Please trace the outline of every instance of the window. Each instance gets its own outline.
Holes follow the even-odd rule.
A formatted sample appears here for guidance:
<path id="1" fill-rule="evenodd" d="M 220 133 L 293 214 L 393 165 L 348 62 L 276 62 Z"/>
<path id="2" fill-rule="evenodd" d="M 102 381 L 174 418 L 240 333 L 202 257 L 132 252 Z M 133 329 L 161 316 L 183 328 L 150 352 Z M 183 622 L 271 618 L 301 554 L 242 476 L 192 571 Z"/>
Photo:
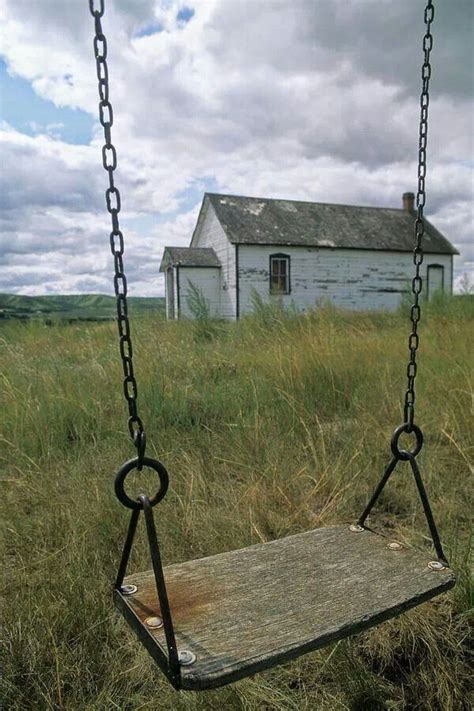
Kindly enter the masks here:
<path id="1" fill-rule="evenodd" d="M 283 254 L 275 254 L 270 256 L 270 293 L 275 294 L 290 294 L 290 256 Z"/>

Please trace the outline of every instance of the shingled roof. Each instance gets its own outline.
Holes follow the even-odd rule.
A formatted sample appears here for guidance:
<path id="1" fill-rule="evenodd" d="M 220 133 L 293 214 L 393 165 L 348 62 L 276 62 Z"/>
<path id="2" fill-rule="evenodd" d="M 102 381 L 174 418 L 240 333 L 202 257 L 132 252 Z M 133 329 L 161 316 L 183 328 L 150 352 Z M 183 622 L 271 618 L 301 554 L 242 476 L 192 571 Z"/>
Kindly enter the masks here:
<path id="1" fill-rule="evenodd" d="M 412 251 L 414 246 L 414 214 L 404 209 L 365 207 L 262 198 L 206 193 L 205 197 L 210 201 L 225 232 L 232 244 L 285 245 L 399 251 Z M 426 252 L 444 254 L 458 254 L 457 250 L 435 227 L 425 220 L 426 226 L 423 247 Z"/>
<path id="2" fill-rule="evenodd" d="M 197 248 L 175 247 L 165 247 L 164 253 L 160 268 L 162 272 L 170 264 L 174 266 L 191 267 L 216 267 L 220 269 L 221 265 L 213 248 Z"/>

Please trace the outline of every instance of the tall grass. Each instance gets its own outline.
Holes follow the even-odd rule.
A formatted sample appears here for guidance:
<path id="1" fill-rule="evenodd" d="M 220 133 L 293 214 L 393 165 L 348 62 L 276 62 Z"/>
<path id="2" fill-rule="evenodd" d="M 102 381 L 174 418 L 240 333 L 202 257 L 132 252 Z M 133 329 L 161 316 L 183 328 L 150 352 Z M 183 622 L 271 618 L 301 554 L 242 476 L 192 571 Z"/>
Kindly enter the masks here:
<path id="1" fill-rule="evenodd" d="M 198 695 L 171 691 L 111 605 L 111 586 L 125 533 L 128 515 L 113 497 L 112 480 L 116 467 L 133 454 L 128 439 L 114 324 L 43 327 L 40 323 L 6 324 L 0 329 L 1 374 L 3 611 L 3 696 L 8 709 L 315 709 L 364 711 L 372 709 L 468 709 L 468 616 L 472 601 L 468 562 L 471 528 L 472 347 L 474 338 L 472 301 L 457 298 L 423 310 L 417 415 L 427 442 L 419 461 L 447 553 L 458 575 L 458 585 L 448 594 L 371 631 L 230 687 Z M 166 562 L 175 562 L 268 540 L 321 525 L 352 521 L 367 499 L 389 457 L 389 434 L 402 419 L 401 398 L 405 384 L 408 324 L 405 314 L 354 314 L 324 308 L 304 316 L 262 311 L 235 324 L 220 324 L 209 338 L 199 338 L 189 322 L 169 323 L 137 318 L 133 331 L 141 413 L 147 425 L 150 452 L 165 462 L 171 475 L 170 491 L 156 512 Z M 392 530 L 397 539 L 429 548 L 429 539 L 410 473 L 401 467 L 393 477 L 372 519 L 376 526 Z M 149 568 L 145 541 L 140 539 L 131 564 L 137 569 Z M 150 491 L 151 484 L 138 474 L 135 486 Z"/>

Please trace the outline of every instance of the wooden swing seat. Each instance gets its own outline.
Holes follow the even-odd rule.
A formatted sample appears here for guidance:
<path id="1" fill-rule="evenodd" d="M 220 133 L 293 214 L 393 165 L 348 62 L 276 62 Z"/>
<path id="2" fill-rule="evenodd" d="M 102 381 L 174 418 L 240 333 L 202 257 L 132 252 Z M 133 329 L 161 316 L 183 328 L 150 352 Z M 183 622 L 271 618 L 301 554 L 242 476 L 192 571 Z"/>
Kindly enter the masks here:
<path id="1" fill-rule="evenodd" d="M 190 690 L 210 689 L 229 683 L 359 632 L 401 613 L 451 588 L 456 581 L 451 569 L 433 570 L 427 565 L 432 559 L 429 554 L 393 544 L 391 540 L 368 529 L 356 533 L 347 525 L 313 530 L 271 542 L 165 567 L 164 572 L 178 649 L 191 651 L 196 657 L 195 663 L 181 667 L 182 688 Z M 149 571 L 126 577 L 123 585 L 136 585 L 137 591 L 129 596 L 115 591 L 115 602 L 149 652 L 167 673 L 162 661 L 167 649 L 163 628 L 151 629 L 145 622 L 148 618 L 161 616 L 153 573 Z"/>

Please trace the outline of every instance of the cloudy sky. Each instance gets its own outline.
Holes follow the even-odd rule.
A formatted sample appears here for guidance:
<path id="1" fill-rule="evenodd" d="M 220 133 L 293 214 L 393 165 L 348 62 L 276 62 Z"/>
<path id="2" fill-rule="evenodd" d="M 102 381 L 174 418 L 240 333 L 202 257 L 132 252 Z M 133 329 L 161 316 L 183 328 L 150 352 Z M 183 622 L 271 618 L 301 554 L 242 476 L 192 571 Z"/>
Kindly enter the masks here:
<path id="1" fill-rule="evenodd" d="M 132 295 L 162 295 L 164 287 L 158 269 L 164 244 L 188 245 L 204 191 L 377 206 L 400 207 L 402 192 L 415 189 L 424 0 L 121 0 L 107 0 L 103 26 L 108 38 L 111 99 L 114 109 L 113 137 L 120 157 L 116 180 L 122 194 L 122 225 L 127 241 L 126 263 Z M 0 0 L 0 209 L 0 290 L 25 294 L 112 292 L 107 216 L 104 199 L 107 177 L 101 166 L 101 134 L 97 119 L 97 89 L 92 48 L 93 23 L 86 0 Z M 457 280 L 466 271 L 474 282 L 473 182 L 473 0 L 437 0 L 435 18 L 426 215 L 462 251 L 455 264 Z"/>

